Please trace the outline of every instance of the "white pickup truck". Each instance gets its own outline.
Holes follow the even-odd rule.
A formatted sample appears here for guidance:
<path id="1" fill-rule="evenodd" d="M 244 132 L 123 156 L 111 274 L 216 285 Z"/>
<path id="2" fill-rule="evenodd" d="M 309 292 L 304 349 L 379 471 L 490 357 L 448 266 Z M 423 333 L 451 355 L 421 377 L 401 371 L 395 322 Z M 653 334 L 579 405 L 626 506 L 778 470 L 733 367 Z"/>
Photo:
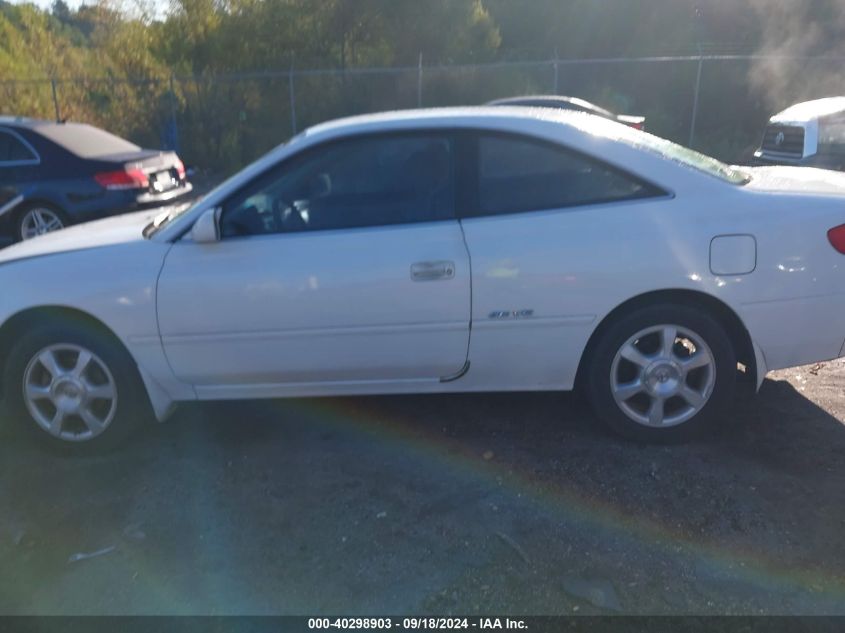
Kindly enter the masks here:
<path id="1" fill-rule="evenodd" d="M 796 104 L 771 117 L 765 131 L 760 148 L 755 153 L 755 164 L 770 165 L 774 164 L 808 166 L 845 171 L 845 97 L 830 97 Z"/>

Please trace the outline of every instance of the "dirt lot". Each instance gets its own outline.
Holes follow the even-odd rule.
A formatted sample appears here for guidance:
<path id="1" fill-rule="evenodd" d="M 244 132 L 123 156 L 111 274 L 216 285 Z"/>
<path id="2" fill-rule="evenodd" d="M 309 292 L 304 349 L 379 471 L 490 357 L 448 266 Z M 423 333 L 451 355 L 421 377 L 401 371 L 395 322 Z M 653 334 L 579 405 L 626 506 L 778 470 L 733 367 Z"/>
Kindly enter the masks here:
<path id="1" fill-rule="evenodd" d="M 845 614 L 845 363 L 832 363 L 772 374 L 754 401 L 738 403 L 723 433 L 706 442 L 680 447 L 641 447 L 606 436 L 580 398 L 567 394 L 472 395 L 281 401 L 184 407 L 168 424 L 154 426 L 123 452 L 99 458 L 59 459 L 30 448 L 2 425 L 0 444 L 0 614 L 237 614 L 492 613 L 502 614 L 617 613 Z"/>

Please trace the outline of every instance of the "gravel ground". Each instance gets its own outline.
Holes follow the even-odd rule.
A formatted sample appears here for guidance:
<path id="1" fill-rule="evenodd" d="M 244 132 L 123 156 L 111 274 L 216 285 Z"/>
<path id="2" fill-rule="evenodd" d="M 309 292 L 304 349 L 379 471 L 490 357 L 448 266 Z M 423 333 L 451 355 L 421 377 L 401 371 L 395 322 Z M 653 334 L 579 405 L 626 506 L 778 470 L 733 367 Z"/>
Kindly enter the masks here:
<path id="1" fill-rule="evenodd" d="M 97 458 L 56 458 L 31 447 L 0 423 L 0 614 L 606 614 L 845 614 L 845 363 L 837 362 L 771 374 L 757 398 L 737 403 L 724 431 L 706 441 L 679 447 L 637 446 L 610 437 L 598 427 L 585 403 L 572 394 L 497 394 L 272 401 L 184 406 L 168 424 L 151 426 L 124 451 Z"/>

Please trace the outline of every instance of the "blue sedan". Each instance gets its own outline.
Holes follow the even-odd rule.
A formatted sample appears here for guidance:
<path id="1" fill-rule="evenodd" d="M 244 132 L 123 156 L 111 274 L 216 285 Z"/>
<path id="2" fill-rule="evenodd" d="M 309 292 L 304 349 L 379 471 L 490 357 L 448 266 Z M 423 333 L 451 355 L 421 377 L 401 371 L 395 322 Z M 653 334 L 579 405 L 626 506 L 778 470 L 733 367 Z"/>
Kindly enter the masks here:
<path id="1" fill-rule="evenodd" d="M 0 232 L 11 236 L 14 241 L 21 241 L 74 224 L 173 201 L 191 191 L 182 162 L 174 152 L 144 149 L 110 133 L 87 124 L 4 117 L 0 117 Z"/>

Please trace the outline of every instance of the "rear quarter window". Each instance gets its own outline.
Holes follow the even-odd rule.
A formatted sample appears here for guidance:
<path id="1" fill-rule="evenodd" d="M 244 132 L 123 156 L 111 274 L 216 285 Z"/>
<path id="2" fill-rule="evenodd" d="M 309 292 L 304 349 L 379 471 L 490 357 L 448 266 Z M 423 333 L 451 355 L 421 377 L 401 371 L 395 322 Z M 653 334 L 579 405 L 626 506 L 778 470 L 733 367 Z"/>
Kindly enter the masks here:
<path id="1" fill-rule="evenodd" d="M 4 130 L 0 130 L 0 166 L 4 163 L 15 163 L 37 161 L 38 157 L 34 153 L 30 147 L 14 133 Z"/>
<path id="2" fill-rule="evenodd" d="M 493 215 L 563 208 L 635 199 L 663 195 L 662 191 L 634 177 L 593 159 L 559 146 L 518 136 L 502 135 L 486 135 L 479 138 L 478 151 L 478 215 Z"/>

